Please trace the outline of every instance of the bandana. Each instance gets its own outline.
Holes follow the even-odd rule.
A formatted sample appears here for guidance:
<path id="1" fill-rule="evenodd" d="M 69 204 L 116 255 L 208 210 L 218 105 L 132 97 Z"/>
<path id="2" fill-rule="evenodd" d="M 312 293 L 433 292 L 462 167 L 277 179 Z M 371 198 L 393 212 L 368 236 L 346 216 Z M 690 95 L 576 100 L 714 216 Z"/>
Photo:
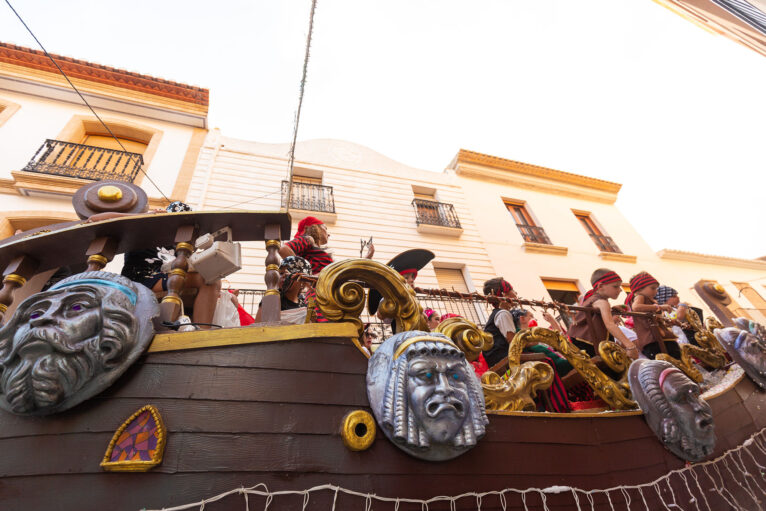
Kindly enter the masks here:
<path id="1" fill-rule="evenodd" d="M 662 371 L 659 377 L 659 381 L 658 381 L 660 389 L 661 389 L 667 376 L 676 371 L 680 371 L 674 367 L 669 367 L 671 368 L 667 368 Z"/>
<path id="2" fill-rule="evenodd" d="M 404 276 L 406 274 L 412 273 L 414 274 L 413 278 L 417 278 L 418 272 L 418 270 L 413 268 L 409 269 L 406 269 L 399 271 L 400 274 Z"/>
<path id="3" fill-rule="evenodd" d="M 669 299 L 673 297 L 678 295 L 678 292 L 670 286 L 661 285 L 663 286 L 659 286 L 657 293 L 655 296 L 655 300 L 661 305 L 665 304 Z"/>
<path id="4" fill-rule="evenodd" d="M 305 229 L 312 225 L 320 225 L 324 223 L 316 217 L 308 216 L 310 217 L 306 217 L 300 221 L 297 227 L 297 231 L 295 235 L 296 238 L 305 234 Z"/>
<path id="5" fill-rule="evenodd" d="M 645 272 L 643 272 L 636 275 L 631 279 L 629 284 L 631 292 L 629 294 L 625 302 L 630 308 L 630 306 L 635 296 L 635 293 L 648 286 L 654 284 L 658 284 L 657 280 L 649 274 Z"/>
<path id="6" fill-rule="evenodd" d="M 616 282 L 622 282 L 621 278 L 616 272 L 610 271 L 604 275 L 599 279 L 593 283 L 592 289 L 586 292 L 582 299 L 581 304 L 587 300 L 596 292 L 597 288 L 601 285 L 610 284 Z"/>
<path id="7" fill-rule="evenodd" d="M 513 290 L 513 288 L 510 283 L 504 280 L 500 281 L 500 286 L 501 294 L 506 294 L 511 291 Z"/>
<path id="8" fill-rule="evenodd" d="M 173 201 L 166 207 L 166 211 L 174 213 L 175 212 L 179 212 L 192 211 L 192 208 L 187 204 L 181 201 Z"/>
<path id="9" fill-rule="evenodd" d="M 431 320 L 432 317 L 437 314 L 434 310 L 430 308 L 426 308 L 424 311 L 424 314 L 427 319 L 427 320 Z"/>
<path id="10" fill-rule="evenodd" d="M 305 258 L 298 256 L 286 256 L 281 262 L 279 268 L 281 270 L 285 270 L 288 274 L 303 273 L 308 275 L 312 274 L 311 264 Z"/>

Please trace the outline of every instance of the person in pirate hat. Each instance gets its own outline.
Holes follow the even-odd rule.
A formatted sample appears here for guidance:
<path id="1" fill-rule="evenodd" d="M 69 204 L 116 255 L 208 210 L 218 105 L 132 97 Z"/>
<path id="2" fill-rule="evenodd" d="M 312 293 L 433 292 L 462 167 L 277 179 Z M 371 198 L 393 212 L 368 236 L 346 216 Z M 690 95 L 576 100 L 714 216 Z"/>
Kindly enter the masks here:
<path id="1" fill-rule="evenodd" d="M 401 253 L 396 256 L 387 263 L 388 266 L 397 271 L 404 277 L 405 281 L 410 287 L 414 287 L 414 283 L 419 271 L 427 265 L 435 256 L 433 252 L 423 249 L 412 249 Z M 377 314 L 379 305 L 382 300 L 382 296 L 376 289 L 372 288 L 369 293 L 368 302 L 368 311 L 371 317 Z M 395 323 L 392 323 L 392 328 L 395 333 Z"/>

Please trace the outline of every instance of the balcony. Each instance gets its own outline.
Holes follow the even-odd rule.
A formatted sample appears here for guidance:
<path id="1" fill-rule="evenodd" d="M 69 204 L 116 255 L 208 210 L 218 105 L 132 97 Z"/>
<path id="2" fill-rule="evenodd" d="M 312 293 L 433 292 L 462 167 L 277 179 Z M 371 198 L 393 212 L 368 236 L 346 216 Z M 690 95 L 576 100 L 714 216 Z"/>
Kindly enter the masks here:
<path id="1" fill-rule="evenodd" d="M 594 242 L 601 252 L 609 253 L 622 254 L 622 252 L 613 241 L 611 237 L 602 235 L 590 234 L 590 236 Z"/>
<path id="2" fill-rule="evenodd" d="M 412 204 L 416 213 L 416 222 L 419 227 L 421 224 L 458 229 L 462 229 L 460 222 L 452 204 L 443 203 L 421 199 L 413 199 Z"/>
<path id="3" fill-rule="evenodd" d="M 550 245 L 552 244 L 545 231 L 542 227 L 523 224 L 516 224 L 517 227 L 523 238 L 525 243 L 532 243 Z"/>
<path id="4" fill-rule="evenodd" d="M 320 214 L 315 215 L 326 223 L 334 223 L 335 213 L 335 208 L 333 191 L 332 187 L 315 184 L 297 182 L 293 182 L 290 197 L 290 209 L 300 210 Z M 286 209 L 289 181 L 282 181 L 281 196 L 281 207 Z"/>
<path id="5" fill-rule="evenodd" d="M 141 154 L 122 151 L 55 140 L 47 139 L 34 155 L 28 164 L 21 170 L 28 172 L 98 181 L 106 179 L 133 182 L 143 164 L 143 158 Z"/>

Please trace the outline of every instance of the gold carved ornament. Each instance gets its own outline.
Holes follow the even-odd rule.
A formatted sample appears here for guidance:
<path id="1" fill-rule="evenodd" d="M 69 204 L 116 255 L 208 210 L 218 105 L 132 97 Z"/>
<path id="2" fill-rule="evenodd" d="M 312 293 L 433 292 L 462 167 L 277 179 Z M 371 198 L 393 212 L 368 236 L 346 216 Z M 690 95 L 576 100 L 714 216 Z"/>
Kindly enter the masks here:
<path id="1" fill-rule="evenodd" d="M 714 318 L 708 318 L 707 328 L 703 326 L 696 312 L 690 308 L 686 311 L 686 320 L 695 331 L 694 337 L 699 346 L 688 344 L 679 344 L 681 355 L 681 360 L 676 359 L 668 354 L 662 353 L 656 355 L 655 359 L 666 361 L 678 368 L 694 381 L 698 383 L 703 382 L 703 376 L 693 363 L 693 358 L 697 359 L 704 365 L 714 369 L 720 368 L 727 364 L 726 352 L 712 332 L 713 328 L 722 328 L 721 324 Z"/>
<path id="2" fill-rule="evenodd" d="M 366 283 L 378 290 L 383 298 L 378 310 L 382 317 L 395 319 L 397 331 L 421 330 L 428 331 L 422 308 L 416 298 L 414 290 L 407 285 L 403 277 L 393 269 L 381 263 L 366 259 L 350 259 L 333 263 L 322 270 L 316 283 L 316 305 L 326 319 L 337 322 L 346 321 L 355 323 L 360 337 L 354 341 L 361 347 L 363 331 L 363 322 L 359 319 L 365 305 L 366 295 L 362 282 Z"/>
<path id="3" fill-rule="evenodd" d="M 467 361 L 472 362 L 478 359 L 480 353 L 493 348 L 493 340 L 492 335 L 480 329 L 473 323 L 462 317 L 453 317 L 442 321 L 433 332 L 441 333 L 450 338 L 459 348 L 465 354 Z"/>
<path id="4" fill-rule="evenodd" d="M 356 410 L 348 413 L 343 419 L 341 425 L 341 436 L 344 444 L 349 450 L 356 451 L 360 451 L 368 449 L 373 444 L 376 434 L 376 425 L 375 420 L 369 412 L 362 410 Z"/>
<path id="5" fill-rule="evenodd" d="M 510 366 L 508 379 L 504 379 L 495 372 L 487 371 L 482 375 L 481 384 L 485 399 L 485 406 L 488 411 L 534 411 L 536 407 L 534 397 L 538 391 L 548 389 L 554 381 L 554 370 L 549 364 L 539 361 L 533 361 L 514 366 Z"/>
<path id="6" fill-rule="evenodd" d="M 568 341 L 563 333 L 540 327 L 536 327 L 518 332 L 513 339 L 509 348 L 509 363 L 511 367 L 519 365 L 521 354 L 525 346 L 532 344 L 540 343 L 550 346 L 563 356 L 583 378 L 599 397 L 608 404 L 610 408 L 620 410 L 634 409 L 638 407 L 637 403 L 633 400 L 626 378 L 627 369 L 630 364 L 624 349 L 616 343 L 601 343 L 599 352 L 604 359 L 604 363 L 611 369 L 621 374 L 620 379 L 616 381 L 612 379 L 599 369 L 587 354 Z"/>

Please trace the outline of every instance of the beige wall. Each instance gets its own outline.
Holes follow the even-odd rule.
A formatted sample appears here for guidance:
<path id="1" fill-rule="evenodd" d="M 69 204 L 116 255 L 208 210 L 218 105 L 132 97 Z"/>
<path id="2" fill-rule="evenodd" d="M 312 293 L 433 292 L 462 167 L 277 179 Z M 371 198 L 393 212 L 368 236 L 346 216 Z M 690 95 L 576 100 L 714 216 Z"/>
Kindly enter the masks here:
<path id="1" fill-rule="evenodd" d="M 299 143 L 296 152 L 296 169 L 316 174 L 322 172 L 324 185 L 333 187 L 337 220 L 329 226 L 335 261 L 359 256 L 360 238 L 374 237 L 377 261 L 386 262 L 401 251 L 412 248 L 428 248 L 436 254 L 435 260 L 418 277 L 418 286 L 437 287 L 433 266 L 461 268 L 469 285 L 480 289 L 483 281 L 493 276 L 495 271 L 481 242 L 478 230 L 454 176 L 435 173 L 405 166 L 366 148 L 348 142 L 317 140 Z M 281 197 L 281 180 L 286 179 L 288 144 L 263 144 L 226 138 L 214 131 L 209 136 L 198 162 L 189 193 L 190 202 L 207 210 L 228 208 L 239 202 L 251 201 L 236 208 L 255 210 L 279 210 Z M 436 189 L 436 200 L 453 204 L 463 227 L 463 233 L 458 237 L 418 232 L 413 207 L 413 185 Z M 263 243 L 249 245 L 244 248 L 245 268 L 228 278 L 235 287 L 263 289 Z M 294 213 L 294 226 L 306 214 Z"/>

